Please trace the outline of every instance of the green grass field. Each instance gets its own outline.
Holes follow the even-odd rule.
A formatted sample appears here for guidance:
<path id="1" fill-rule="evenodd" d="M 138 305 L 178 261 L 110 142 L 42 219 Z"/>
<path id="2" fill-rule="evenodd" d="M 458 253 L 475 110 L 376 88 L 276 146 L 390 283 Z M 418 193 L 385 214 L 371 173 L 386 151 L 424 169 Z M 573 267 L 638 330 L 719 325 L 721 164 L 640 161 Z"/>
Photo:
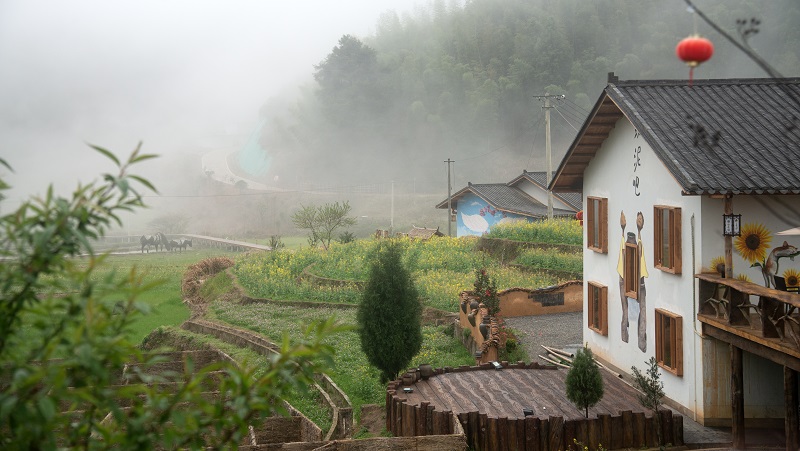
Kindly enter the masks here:
<path id="1" fill-rule="evenodd" d="M 189 309 L 182 303 L 181 286 L 183 275 L 189 266 L 206 258 L 218 256 L 236 257 L 239 253 L 216 249 L 206 249 L 196 248 L 182 253 L 170 252 L 160 252 L 121 254 L 110 255 L 101 267 L 97 269 L 94 277 L 99 278 L 115 271 L 118 277 L 125 277 L 134 266 L 139 273 L 143 274 L 146 281 L 162 281 L 157 287 L 147 292 L 139 301 L 149 306 L 150 314 L 137 316 L 132 328 L 130 339 L 139 342 L 156 327 L 168 325 L 179 325 L 189 317 Z"/>

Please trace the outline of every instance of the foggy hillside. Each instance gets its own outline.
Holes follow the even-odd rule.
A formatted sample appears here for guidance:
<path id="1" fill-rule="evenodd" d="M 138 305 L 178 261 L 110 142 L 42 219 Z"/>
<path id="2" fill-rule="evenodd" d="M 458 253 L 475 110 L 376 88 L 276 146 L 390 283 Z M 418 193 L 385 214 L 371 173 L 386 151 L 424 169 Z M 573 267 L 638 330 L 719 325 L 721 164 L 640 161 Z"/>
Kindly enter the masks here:
<path id="1" fill-rule="evenodd" d="M 554 100 L 551 114 L 554 167 L 558 164 L 612 71 L 622 79 L 688 79 L 688 67 L 675 56 L 675 45 L 694 31 L 695 19 L 683 1 L 559 0 L 476 0 L 461 4 L 436 0 L 408 14 L 386 13 L 379 19 L 374 36 L 343 36 L 313 72 L 316 83 L 306 89 L 297 104 L 286 110 L 262 109 L 267 121 L 260 141 L 273 164 L 262 180 L 327 184 L 376 183 L 385 179 L 415 181 L 421 189 L 441 192 L 446 186 L 445 159 L 455 159 L 456 189 L 471 182 L 505 182 L 524 170 L 545 170 L 544 94 L 564 95 L 563 100 Z M 736 19 L 759 17 L 763 26 L 749 44 L 787 76 L 800 76 L 800 64 L 796 51 L 800 43 L 800 3 L 789 0 L 773 1 L 698 1 L 698 6 L 734 36 Z M 696 70 L 697 78 L 741 78 L 766 76 L 762 70 L 700 20 L 696 31 L 714 41 L 715 56 Z"/>
<path id="2" fill-rule="evenodd" d="M 559 95 L 551 108 L 553 163 L 556 167 L 612 71 L 622 79 L 687 79 L 689 68 L 674 55 L 675 44 L 695 30 L 715 43 L 714 57 L 695 70 L 695 78 L 765 77 L 763 71 L 686 8 L 684 0 L 362 0 L 283 2 L 198 0 L 194 1 L 8 0 L 0 3 L 0 155 L 14 170 L 0 169 L 0 176 L 14 187 L 0 206 L 6 213 L 31 194 L 42 194 L 51 182 L 61 194 L 114 168 L 86 143 L 103 146 L 123 157 L 141 141 L 144 152 L 162 155 L 136 171 L 153 181 L 159 192 L 146 194 L 147 211 L 124 219 L 127 233 L 152 233 L 167 218 L 181 218 L 183 231 L 228 236 L 296 234 L 289 218 L 302 205 L 350 201 L 360 237 L 393 225 L 399 232 L 413 225 L 447 229 L 446 213 L 433 207 L 447 197 L 447 159 L 452 159 L 452 187 L 457 191 L 468 183 L 506 182 L 523 172 L 545 170 L 544 94 Z M 761 26 L 747 43 L 785 76 L 800 76 L 800 2 L 793 0 L 694 0 L 698 7 L 735 37 L 737 19 L 760 18 Z"/>

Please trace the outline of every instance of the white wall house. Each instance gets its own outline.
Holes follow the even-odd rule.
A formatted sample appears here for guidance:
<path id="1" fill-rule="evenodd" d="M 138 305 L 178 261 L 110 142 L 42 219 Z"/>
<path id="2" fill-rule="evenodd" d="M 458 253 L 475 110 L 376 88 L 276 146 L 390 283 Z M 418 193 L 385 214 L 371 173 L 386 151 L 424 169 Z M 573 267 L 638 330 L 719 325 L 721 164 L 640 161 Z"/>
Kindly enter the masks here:
<path id="1" fill-rule="evenodd" d="M 669 404 L 705 425 L 732 425 L 735 440 L 744 440 L 744 419 L 748 427 L 764 423 L 784 422 L 787 433 L 787 450 L 798 448 L 797 373 L 800 369 L 800 323 L 796 315 L 800 300 L 797 290 L 800 260 L 792 260 L 800 247 L 800 235 L 777 235 L 800 224 L 800 79 L 765 80 L 695 80 L 691 87 L 684 81 L 621 81 L 612 77 L 555 173 L 551 190 L 583 192 L 584 217 L 584 340 L 600 360 L 629 375 L 633 366 L 643 370 L 651 356 L 657 359 Z M 723 213 L 739 215 L 740 237 L 723 237 Z"/>

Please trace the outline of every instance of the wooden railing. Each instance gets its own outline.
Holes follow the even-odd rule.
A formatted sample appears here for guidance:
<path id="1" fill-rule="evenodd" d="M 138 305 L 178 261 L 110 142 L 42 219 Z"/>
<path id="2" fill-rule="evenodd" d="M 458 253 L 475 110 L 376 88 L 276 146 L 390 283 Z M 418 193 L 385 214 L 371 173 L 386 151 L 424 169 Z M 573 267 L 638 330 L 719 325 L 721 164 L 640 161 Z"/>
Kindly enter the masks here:
<path id="1" fill-rule="evenodd" d="M 716 326 L 722 326 L 730 332 L 745 336 L 764 345 L 800 357 L 800 300 L 800 294 L 773 289 L 738 279 L 727 279 L 716 274 L 702 273 L 694 276 L 700 280 L 698 296 L 699 302 L 698 319 L 702 322 Z"/>

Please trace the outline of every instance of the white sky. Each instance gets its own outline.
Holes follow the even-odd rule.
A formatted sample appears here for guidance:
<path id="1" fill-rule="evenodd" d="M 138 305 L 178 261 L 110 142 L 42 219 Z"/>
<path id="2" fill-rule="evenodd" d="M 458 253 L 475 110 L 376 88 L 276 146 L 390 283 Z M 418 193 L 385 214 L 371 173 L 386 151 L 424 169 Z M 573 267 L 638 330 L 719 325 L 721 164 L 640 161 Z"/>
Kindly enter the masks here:
<path id="1" fill-rule="evenodd" d="M 274 95 L 310 80 L 314 65 L 322 61 L 345 33 L 361 37 L 372 34 L 380 14 L 391 9 L 402 15 L 425 3 L 421 0 L 92 0 L 0 0 L 0 156 L 13 165 L 15 174 L 0 172 L 17 190 L 11 195 L 42 191 L 48 182 L 64 183 L 65 188 L 73 189 L 78 179 L 89 181 L 101 170 L 110 170 L 101 157 L 86 146 L 87 142 L 110 148 L 119 155 L 127 153 L 141 140 L 147 153 L 196 152 L 231 133 L 246 136 L 257 120 L 258 108 Z"/>

